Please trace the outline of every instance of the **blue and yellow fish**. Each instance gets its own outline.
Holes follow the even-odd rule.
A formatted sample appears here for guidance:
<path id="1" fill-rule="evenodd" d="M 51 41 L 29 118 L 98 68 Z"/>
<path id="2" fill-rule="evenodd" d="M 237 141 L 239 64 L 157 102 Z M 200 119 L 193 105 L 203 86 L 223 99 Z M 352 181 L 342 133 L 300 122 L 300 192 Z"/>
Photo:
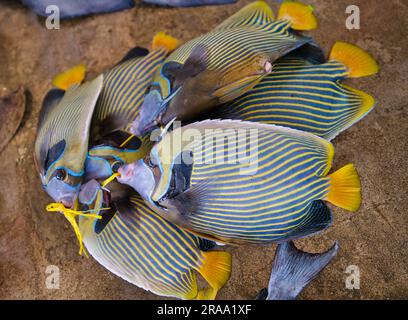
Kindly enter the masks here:
<path id="1" fill-rule="evenodd" d="M 324 55 L 320 52 L 312 54 L 301 50 L 308 48 L 319 51 L 317 47 L 304 46 L 277 61 L 272 73 L 263 78 L 253 89 L 232 102 L 216 108 L 209 116 L 215 119 L 219 118 L 252 121 L 279 125 L 310 132 L 326 139 L 330 140 L 366 115 L 375 105 L 374 97 L 339 82 L 346 77 L 360 77 L 375 74 L 378 70 L 378 65 L 370 55 L 358 47 L 344 42 L 338 42 L 333 46 L 328 62 L 318 63 L 307 61 L 315 58 L 319 62 L 319 57 Z"/>
<path id="2" fill-rule="evenodd" d="M 201 236 L 227 243 L 259 243 L 282 242 L 312 234 L 327 228 L 331 223 L 333 215 L 323 200 L 350 211 L 357 211 L 361 202 L 360 181 L 354 166 L 349 164 L 329 175 L 334 152 L 332 144 L 324 139 L 309 133 L 288 128 L 251 122 L 227 120 L 208 120 L 177 128 L 164 136 L 160 142 L 156 144 L 146 158 L 120 168 L 118 181 L 134 188 L 149 204 L 160 215 Z"/>
<path id="3" fill-rule="evenodd" d="M 153 76 L 169 52 L 175 49 L 179 44 L 178 40 L 160 31 L 153 39 L 151 52 L 139 47 L 133 48 L 115 67 L 104 73 L 104 84 L 96 106 L 93 118 L 89 152 L 86 164 L 86 178 L 106 178 L 115 172 L 114 168 L 124 163 L 130 163 L 143 157 L 150 150 L 152 143 L 149 136 L 138 138 L 133 136 L 129 129 L 132 122 L 139 113 L 146 91 L 151 82 Z"/>
<path id="4" fill-rule="evenodd" d="M 186 231 L 161 217 L 149 208 L 140 196 L 134 192 L 127 198 L 117 199 L 109 203 L 113 210 L 99 211 L 100 220 L 82 214 L 79 219 L 79 226 L 81 237 L 89 253 L 102 265 L 110 271 L 129 282 L 135 285 L 158 295 L 174 297 L 182 299 L 214 299 L 219 291 L 229 279 L 231 270 L 231 256 L 228 252 L 218 251 L 205 251 L 215 245 L 210 241 L 202 239 Z M 94 203 L 98 208 L 106 206 L 103 198 L 107 195 L 103 189 L 95 189 L 92 185 L 91 189 L 97 192 Z M 198 288 L 196 277 L 197 272 L 206 280 L 207 286 L 203 288 Z"/>
<path id="5" fill-rule="evenodd" d="M 116 66 L 91 82 L 80 85 L 84 78 L 86 69 L 84 65 L 78 65 L 56 76 L 53 80 L 53 84 L 56 88 L 48 92 L 43 102 L 35 145 L 35 160 L 45 189 L 52 198 L 70 208 L 73 206 L 86 171 L 88 176 L 96 172 L 103 178 L 112 174 L 111 166 L 115 166 L 115 161 L 122 163 L 136 160 L 144 156 L 148 149 L 146 140 L 133 139 L 128 131 L 128 126 L 137 115 L 144 96 L 145 91 L 155 71 L 168 53 L 178 45 L 178 40 L 161 33 L 153 39 L 152 50 L 149 54 L 145 49 L 137 47 L 129 52 Z M 106 175 L 102 175 L 105 169 Z"/>
<path id="6" fill-rule="evenodd" d="M 88 152 L 88 142 L 91 123 L 96 103 L 103 86 L 103 75 L 81 85 L 73 85 L 65 91 L 58 89 L 54 89 L 47 93 L 41 109 L 35 145 L 35 154 L 34 159 L 44 187 L 48 194 L 56 201 L 67 207 L 72 207 L 76 199 L 83 179 L 85 162 Z"/>
<path id="7" fill-rule="evenodd" d="M 293 30 L 310 30 L 316 28 L 317 23 L 311 7 L 298 2 L 285 2 L 281 5 L 278 16 L 279 20 L 275 21 L 272 10 L 264 1 L 256 1 L 242 9 L 213 30 L 205 34 L 187 42 L 171 53 L 155 76 L 151 88 L 144 101 L 139 115 L 132 126 L 132 132 L 138 136 L 149 132 L 158 127 L 166 124 L 174 118 L 182 121 L 189 120 L 217 105 L 233 100 L 249 90 L 265 76 L 271 72 L 273 62 L 282 56 L 306 43 L 311 42 L 312 38 L 301 35 Z"/>

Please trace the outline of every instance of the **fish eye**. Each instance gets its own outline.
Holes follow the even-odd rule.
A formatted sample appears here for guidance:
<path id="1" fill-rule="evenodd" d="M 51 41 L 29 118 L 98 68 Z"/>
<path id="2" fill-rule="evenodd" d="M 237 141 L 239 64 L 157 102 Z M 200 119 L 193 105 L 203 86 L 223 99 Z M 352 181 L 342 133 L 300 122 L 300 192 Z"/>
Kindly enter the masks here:
<path id="1" fill-rule="evenodd" d="M 57 169 L 55 175 L 55 176 L 57 179 L 63 181 L 61 180 L 65 180 L 67 174 L 65 170 L 63 169 Z"/>
<path id="2" fill-rule="evenodd" d="M 117 173 L 119 168 L 123 165 L 123 162 L 121 161 L 116 161 L 112 163 L 111 168 L 114 173 Z"/>

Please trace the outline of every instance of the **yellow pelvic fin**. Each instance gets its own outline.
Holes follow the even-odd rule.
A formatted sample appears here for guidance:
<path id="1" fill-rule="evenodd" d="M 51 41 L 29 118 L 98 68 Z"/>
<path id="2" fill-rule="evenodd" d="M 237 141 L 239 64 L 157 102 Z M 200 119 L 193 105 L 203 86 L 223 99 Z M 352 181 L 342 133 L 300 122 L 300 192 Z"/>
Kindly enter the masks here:
<path id="1" fill-rule="evenodd" d="M 211 251 L 207 252 L 203 252 L 204 259 L 203 260 L 203 264 L 198 271 L 209 284 L 211 287 L 203 289 L 198 292 L 197 299 L 206 299 L 211 300 L 215 299 L 217 292 L 223 287 L 230 277 L 231 271 L 231 257 L 230 253 L 222 251 Z"/>
<path id="2" fill-rule="evenodd" d="M 86 66 L 83 64 L 79 64 L 55 76 L 52 81 L 53 86 L 63 90 L 66 90 L 73 85 L 82 83 L 85 78 L 86 70 Z"/>
<path id="3" fill-rule="evenodd" d="M 367 52 L 361 48 L 355 45 L 341 41 L 337 41 L 332 48 L 330 54 L 329 60 L 335 60 L 342 63 L 348 70 L 348 77 L 362 77 L 371 75 L 375 74 L 379 71 L 379 67 L 377 63 L 373 57 Z"/>
<path id="4" fill-rule="evenodd" d="M 330 184 L 329 191 L 325 199 L 333 204 L 346 210 L 354 212 L 358 210 L 361 204 L 361 185 L 359 177 L 357 172 L 353 164 L 348 164 L 343 167 L 330 175 L 329 176 L 330 180 Z"/>
<path id="5" fill-rule="evenodd" d="M 317 28 L 317 19 L 313 13 L 313 7 L 296 1 L 284 1 L 281 5 L 279 9 L 278 15 L 278 19 L 285 19 L 290 21 L 292 29 L 299 30 L 312 30 Z"/>
<path id="6" fill-rule="evenodd" d="M 152 43 L 152 49 L 154 50 L 160 48 L 164 48 L 166 51 L 171 52 L 177 48 L 180 44 L 179 40 L 163 32 L 158 32 L 154 37 Z"/>
<path id="7" fill-rule="evenodd" d="M 366 114 L 374 107 L 376 102 L 373 96 L 370 95 L 360 90 L 350 87 L 346 85 L 342 84 L 342 86 L 353 92 L 355 95 L 359 96 L 361 100 L 361 104 L 356 114 L 354 115 L 353 120 L 355 121 L 361 118 Z"/>

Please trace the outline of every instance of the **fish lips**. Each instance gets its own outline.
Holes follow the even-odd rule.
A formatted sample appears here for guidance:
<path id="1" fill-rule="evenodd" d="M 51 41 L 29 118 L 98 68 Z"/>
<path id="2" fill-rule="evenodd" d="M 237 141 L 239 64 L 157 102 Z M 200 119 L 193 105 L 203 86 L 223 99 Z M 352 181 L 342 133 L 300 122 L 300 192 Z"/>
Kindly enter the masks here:
<path id="1" fill-rule="evenodd" d="M 154 189 L 156 185 L 154 174 L 152 170 L 146 164 L 143 159 L 134 162 L 123 166 L 118 169 L 119 177 L 117 177 L 118 182 L 126 184 L 130 186 L 141 195 L 144 199 L 148 200 L 152 194 Z"/>

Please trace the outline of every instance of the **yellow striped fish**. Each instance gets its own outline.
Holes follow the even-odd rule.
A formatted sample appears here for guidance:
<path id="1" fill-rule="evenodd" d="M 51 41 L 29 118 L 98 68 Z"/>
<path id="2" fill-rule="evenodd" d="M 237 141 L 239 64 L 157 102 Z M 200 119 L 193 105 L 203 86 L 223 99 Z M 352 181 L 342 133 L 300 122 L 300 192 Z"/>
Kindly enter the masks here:
<path id="1" fill-rule="evenodd" d="M 84 173 L 84 166 L 88 150 L 89 133 L 93 114 L 99 94 L 103 85 L 103 76 L 101 75 L 92 81 L 79 85 L 70 86 L 66 92 L 59 89 L 52 89 L 45 97 L 40 115 L 35 146 L 35 162 L 45 189 L 54 200 L 63 204 L 67 207 L 72 207 L 77 196 Z"/>
<path id="2" fill-rule="evenodd" d="M 281 6 L 278 16 L 279 20 L 275 21 L 271 9 L 264 1 L 257 1 L 245 7 L 213 30 L 184 44 L 170 54 L 154 78 L 151 88 L 144 101 L 139 115 L 133 125 L 131 130 L 136 135 L 142 135 L 152 130 L 158 126 L 166 124 L 175 117 L 180 120 L 188 120 L 216 105 L 233 100 L 253 87 L 264 76 L 272 71 L 272 64 L 275 60 L 305 43 L 310 42 L 311 38 L 296 34 L 293 30 L 310 30 L 316 28 L 316 20 L 312 12 L 312 8 L 298 2 L 284 2 Z"/>
<path id="3" fill-rule="evenodd" d="M 100 178 L 104 178 L 112 174 L 112 168 L 120 164 L 133 161 L 144 156 L 148 149 L 149 139 L 135 139 L 129 140 L 128 124 L 135 119 L 143 99 L 145 91 L 155 71 L 168 53 L 178 45 L 177 40 L 160 32 L 153 38 L 152 51 L 148 54 L 147 50 L 137 47 L 129 52 L 116 66 L 91 82 L 80 85 L 85 76 L 85 66 L 80 64 L 56 76 L 52 82 L 57 88 L 49 91 L 44 99 L 42 107 L 36 140 L 35 159 L 44 186 L 49 195 L 57 202 L 61 202 L 67 207 L 72 207 L 82 181 L 91 179 L 97 174 Z"/>
<path id="4" fill-rule="evenodd" d="M 110 176 L 118 165 L 135 161 L 145 156 L 152 145 L 148 135 L 140 139 L 132 136 L 129 130 L 130 124 L 138 114 L 146 91 L 155 73 L 169 52 L 175 49 L 179 41 L 161 32 L 154 37 L 150 54 L 146 49 L 137 47 L 130 51 L 115 67 L 104 73 L 104 81 L 102 90 L 93 115 L 90 148 L 85 170 L 87 179 L 98 178 L 106 178 Z"/>
<path id="5" fill-rule="evenodd" d="M 312 234 L 329 226 L 332 219 L 330 210 L 322 200 L 328 201 L 335 205 L 354 212 L 359 208 L 361 200 L 360 182 L 354 166 L 350 164 L 329 175 L 334 150 L 331 143 L 312 134 L 288 128 L 251 122 L 245 122 L 229 120 L 208 120 L 177 128 L 163 137 L 153 148 L 147 158 L 120 168 L 118 182 L 130 185 L 145 199 L 154 210 L 164 217 L 201 236 L 229 243 L 259 243 L 280 242 Z"/>
<path id="6" fill-rule="evenodd" d="M 221 289 L 228 280 L 231 272 L 231 257 L 228 252 L 216 251 L 203 251 L 210 241 L 201 239 L 162 218 L 148 207 L 140 196 L 133 192 L 129 199 L 118 201 L 108 204 L 116 209 L 108 212 L 102 211 L 102 219 L 96 220 L 87 217 L 81 216 L 79 222 L 80 228 L 86 248 L 97 261 L 110 271 L 129 282 L 154 293 L 158 295 L 176 297 L 182 299 L 214 299 L 219 289 Z M 198 288 L 196 277 L 196 271 L 208 282 L 207 287 Z"/>
<path id="7" fill-rule="evenodd" d="M 363 92 L 340 83 L 341 80 L 347 77 L 367 76 L 378 72 L 378 66 L 374 59 L 367 53 L 354 45 L 338 41 L 333 47 L 328 62 L 319 64 L 310 63 L 307 59 L 311 58 L 307 52 L 301 53 L 308 45 L 302 47 L 277 61 L 273 72 L 265 77 L 251 90 L 234 101 L 216 108 L 210 116 L 215 119 L 223 118 L 252 121 L 285 126 L 310 132 L 326 139 L 330 140 L 362 118 L 374 107 L 375 101 L 373 97 Z M 306 60 L 300 54 L 306 54 Z"/>

